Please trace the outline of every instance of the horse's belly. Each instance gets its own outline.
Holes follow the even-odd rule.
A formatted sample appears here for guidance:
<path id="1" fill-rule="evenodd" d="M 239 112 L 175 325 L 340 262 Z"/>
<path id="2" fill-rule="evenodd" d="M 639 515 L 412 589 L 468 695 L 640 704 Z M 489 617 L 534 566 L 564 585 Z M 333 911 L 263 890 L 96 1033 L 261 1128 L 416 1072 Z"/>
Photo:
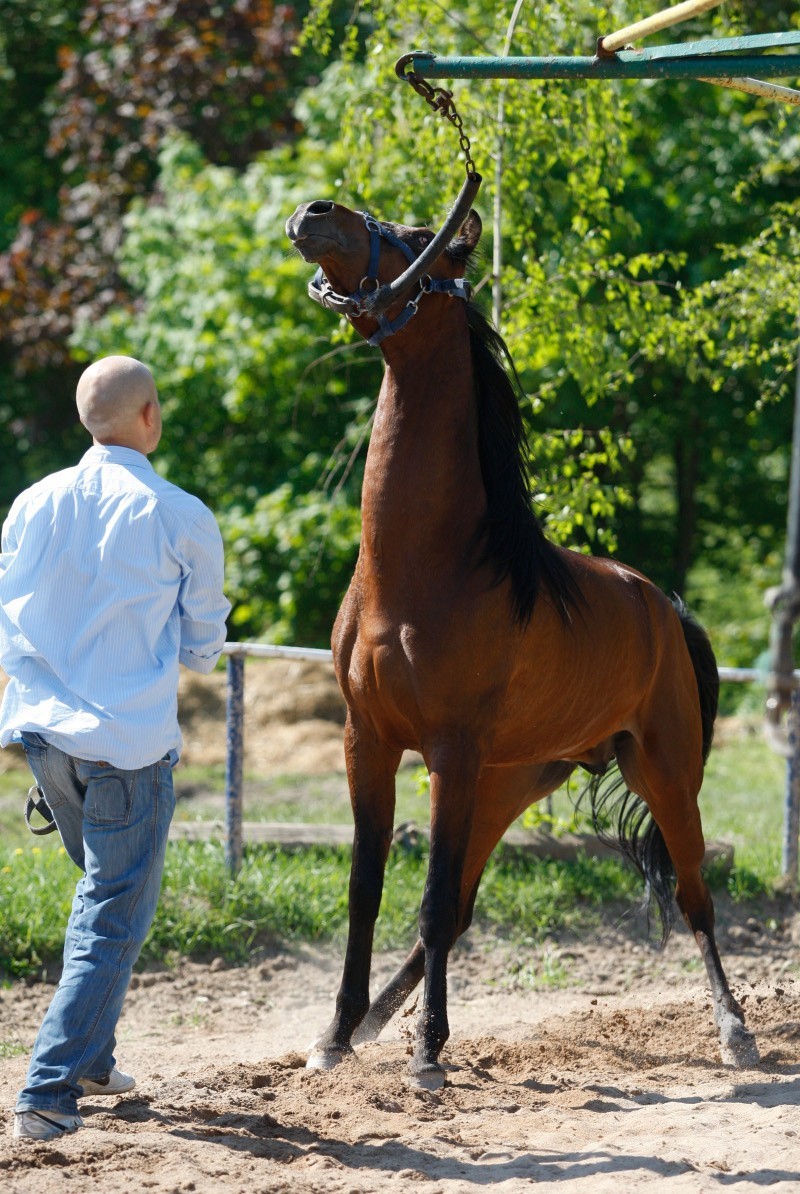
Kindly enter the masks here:
<path id="1" fill-rule="evenodd" d="M 497 764 L 540 763 L 557 758 L 602 767 L 607 749 L 605 744 L 617 734 L 634 731 L 643 699 L 654 679 L 648 652 L 635 651 L 633 637 L 619 651 L 597 658 L 599 652 L 554 651 L 548 660 L 541 652 L 538 658 L 527 659 L 521 654 L 498 711 L 490 761 Z"/>

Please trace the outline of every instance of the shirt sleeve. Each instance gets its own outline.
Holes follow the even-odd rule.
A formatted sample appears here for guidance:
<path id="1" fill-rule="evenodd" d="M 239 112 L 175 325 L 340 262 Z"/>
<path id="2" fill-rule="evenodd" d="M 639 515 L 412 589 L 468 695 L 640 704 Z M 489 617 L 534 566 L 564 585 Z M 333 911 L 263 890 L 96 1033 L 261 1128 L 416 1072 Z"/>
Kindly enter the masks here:
<path id="1" fill-rule="evenodd" d="M 208 673 L 212 671 L 222 651 L 226 636 L 226 619 L 231 607 L 223 592 L 224 574 L 224 556 L 221 536 L 213 514 L 203 507 L 203 513 L 193 524 L 183 545 L 187 569 L 181 583 L 178 602 L 180 617 L 181 639 L 179 657 L 180 663 L 197 672 Z"/>
<path id="2" fill-rule="evenodd" d="M 0 552 L 10 555 L 17 551 L 18 539 L 16 523 L 17 502 L 15 501 L 10 510 L 3 524 L 0 536 Z M 3 564 L 0 561 L 0 570 Z"/>

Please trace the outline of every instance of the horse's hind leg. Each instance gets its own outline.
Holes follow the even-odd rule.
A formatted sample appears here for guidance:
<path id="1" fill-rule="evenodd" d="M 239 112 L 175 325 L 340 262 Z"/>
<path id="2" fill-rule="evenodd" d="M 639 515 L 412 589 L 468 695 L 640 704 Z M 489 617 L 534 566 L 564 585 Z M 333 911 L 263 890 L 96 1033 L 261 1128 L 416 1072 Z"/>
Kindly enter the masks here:
<path id="1" fill-rule="evenodd" d="M 371 733 L 359 730 L 350 714 L 345 731 L 345 750 L 355 828 L 349 892 L 349 932 L 343 972 L 333 1022 L 315 1044 L 307 1062 L 309 1068 L 332 1068 L 348 1053 L 352 1052 L 351 1037 L 369 1007 L 369 984 L 374 928 L 380 906 L 386 861 L 392 838 L 395 797 L 395 776 L 401 753 L 385 750 Z"/>
<path id="2" fill-rule="evenodd" d="M 410 1070 L 414 1084 L 427 1089 L 439 1089 L 444 1083 L 444 1070 L 437 1059 L 449 1035 L 447 1011 L 447 966 L 450 949 L 458 934 L 460 899 L 466 854 L 472 828 L 480 763 L 472 742 L 460 738 L 442 743 L 425 755 L 431 779 L 431 844 L 428 871 L 419 917 L 420 939 L 424 949 L 424 990 Z"/>
<path id="3" fill-rule="evenodd" d="M 425 947 L 419 938 L 396 974 L 382 989 L 371 1004 L 368 1012 L 353 1035 L 353 1043 L 358 1044 L 377 1039 L 383 1029 L 423 978 L 425 971 Z M 460 936 L 470 924 L 480 878 L 478 874 L 464 913 L 460 918 L 456 936 Z"/>
<path id="4" fill-rule="evenodd" d="M 745 1025 L 743 1010 L 729 989 L 715 941 L 714 928 L 714 911 L 710 893 L 698 870 L 682 879 L 679 874 L 676 896 L 679 907 L 698 944 L 707 971 L 712 993 L 715 1021 L 719 1032 L 721 1057 L 724 1063 L 741 1068 L 756 1065 L 760 1059 L 754 1038 Z"/>
<path id="5" fill-rule="evenodd" d="M 659 749 L 651 741 L 647 753 L 632 739 L 628 739 L 618 748 L 618 760 L 627 785 L 645 800 L 663 837 L 675 871 L 677 882 L 675 897 L 682 914 L 697 943 L 708 975 L 723 1062 L 740 1068 L 758 1063 L 758 1052 L 753 1036 L 745 1026 L 743 1010 L 730 991 L 715 941 L 713 901 L 701 873 L 705 845 L 697 799 L 702 768 L 696 780 L 687 780 L 686 776 L 698 771 L 687 763 L 681 775 L 681 755 L 687 759 L 675 740 Z"/>
<path id="6" fill-rule="evenodd" d="M 484 867 L 508 826 L 531 804 L 549 795 L 567 779 L 573 769 L 573 764 L 559 762 L 541 765 L 526 765 L 518 767 L 487 767 L 482 771 L 477 786 L 476 805 L 464 865 L 458 911 L 457 937 L 469 928 Z M 376 997 L 354 1035 L 354 1043 L 375 1040 L 423 977 L 425 968 L 425 952 L 421 939 L 417 941 L 398 971 Z"/>
<path id="7" fill-rule="evenodd" d="M 422 941 L 418 939 L 396 974 L 382 989 L 370 1005 L 368 1012 L 356 1030 L 352 1039 L 354 1044 L 375 1040 L 394 1015 L 423 978 L 425 967 L 425 953 Z"/>

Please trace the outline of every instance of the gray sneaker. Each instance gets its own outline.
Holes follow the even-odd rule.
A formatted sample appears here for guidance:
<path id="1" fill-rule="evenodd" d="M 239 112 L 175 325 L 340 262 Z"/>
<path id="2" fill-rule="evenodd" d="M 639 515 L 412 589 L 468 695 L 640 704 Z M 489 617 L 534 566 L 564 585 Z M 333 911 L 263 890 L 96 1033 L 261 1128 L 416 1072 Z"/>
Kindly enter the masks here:
<path id="1" fill-rule="evenodd" d="M 69 1115 L 52 1111 L 43 1112 L 28 1110 L 15 1113 L 13 1133 L 14 1139 L 49 1140 L 62 1137 L 80 1129 L 84 1124 L 79 1115 Z"/>
<path id="2" fill-rule="evenodd" d="M 78 1083 L 83 1089 L 83 1095 L 106 1096 L 114 1096 L 126 1093 L 133 1089 L 136 1083 L 134 1077 L 123 1073 L 115 1067 L 102 1079 L 96 1079 L 82 1078 L 78 1079 Z"/>

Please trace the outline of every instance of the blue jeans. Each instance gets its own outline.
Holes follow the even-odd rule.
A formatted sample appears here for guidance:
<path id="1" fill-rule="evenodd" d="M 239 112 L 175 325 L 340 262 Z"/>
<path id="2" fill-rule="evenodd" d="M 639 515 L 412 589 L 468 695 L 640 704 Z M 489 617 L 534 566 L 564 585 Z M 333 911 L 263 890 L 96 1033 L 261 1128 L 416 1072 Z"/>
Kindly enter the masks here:
<path id="1" fill-rule="evenodd" d="M 31 770 L 50 807 L 67 853 L 84 873 L 78 882 L 66 932 L 62 975 L 35 1042 L 25 1086 L 17 1098 L 16 1111 L 35 1110 L 76 1114 L 81 1078 L 103 1079 L 114 1066 L 115 1031 L 132 971 L 153 920 L 159 896 L 169 827 L 175 806 L 172 777 L 175 754 L 135 771 L 120 770 L 105 763 L 84 761 L 61 752 L 38 734 L 25 732 L 23 744 Z"/>

